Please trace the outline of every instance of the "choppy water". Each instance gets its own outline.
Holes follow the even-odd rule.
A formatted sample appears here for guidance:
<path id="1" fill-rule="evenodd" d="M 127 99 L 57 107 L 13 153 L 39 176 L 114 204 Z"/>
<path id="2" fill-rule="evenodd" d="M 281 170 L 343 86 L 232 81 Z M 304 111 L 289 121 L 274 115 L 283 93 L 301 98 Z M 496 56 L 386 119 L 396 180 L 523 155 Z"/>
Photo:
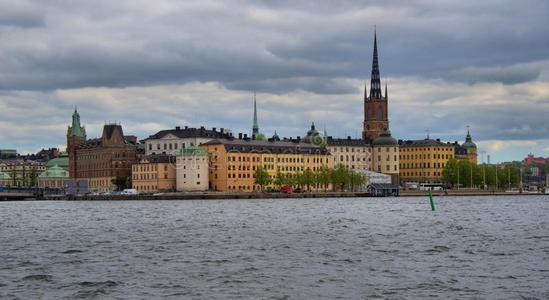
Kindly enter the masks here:
<path id="1" fill-rule="evenodd" d="M 145 299 L 164 298 L 183 299 L 348 299 L 401 298 L 549 299 L 549 196 L 527 197 L 462 197 L 437 198 L 437 212 L 431 212 L 427 198 L 394 198 L 279 200 L 178 201 L 68 202 L 0 202 L 0 299 L 114 298 Z"/>

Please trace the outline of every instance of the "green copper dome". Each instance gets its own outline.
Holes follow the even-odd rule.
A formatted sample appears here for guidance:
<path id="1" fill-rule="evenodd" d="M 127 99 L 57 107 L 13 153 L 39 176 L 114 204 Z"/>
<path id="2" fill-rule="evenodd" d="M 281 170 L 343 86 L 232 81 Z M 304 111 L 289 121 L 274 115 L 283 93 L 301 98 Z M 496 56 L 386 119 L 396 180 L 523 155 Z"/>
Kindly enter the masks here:
<path id="1" fill-rule="evenodd" d="M 475 149 L 477 148 L 476 144 L 472 141 L 472 138 L 470 133 L 468 129 L 466 140 L 462 145 L 464 148 L 469 149 Z"/>
<path id="2" fill-rule="evenodd" d="M 68 169 L 69 167 L 69 159 L 67 154 L 66 153 L 62 153 L 59 157 L 49 160 L 46 164 L 46 168 L 50 168 L 55 166 L 56 165 L 64 169 Z"/>
<path id="3" fill-rule="evenodd" d="M 392 137 L 390 131 L 388 130 L 380 134 L 380 136 L 373 141 L 373 145 L 376 146 L 389 146 L 398 145 L 398 141 Z"/>
<path id="4" fill-rule="evenodd" d="M 0 172 L 0 180 L 11 180 L 11 177 L 7 174 L 3 172 Z"/>
<path id="5" fill-rule="evenodd" d="M 68 178 L 70 173 L 57 165 L 55 165 L 44 172 L 42 172 L 39 176 L 39 178 Z"/>
<path id="6" fill-rule="evenodd" d="M 179 151 L 179 155 L 182 156 L 206 156 L 208 155 L 206 151 L 199 147 L 195 146 L 188 146 L 190 147 L 183 148 Z"/>

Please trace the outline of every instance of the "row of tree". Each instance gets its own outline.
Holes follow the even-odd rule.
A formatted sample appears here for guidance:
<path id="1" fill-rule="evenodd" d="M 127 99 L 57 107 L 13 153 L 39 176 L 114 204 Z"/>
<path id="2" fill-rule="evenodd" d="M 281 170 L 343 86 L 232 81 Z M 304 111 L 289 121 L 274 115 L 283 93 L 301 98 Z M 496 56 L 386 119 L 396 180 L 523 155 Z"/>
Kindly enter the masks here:
<path id="1" fill-rule="evenodd" d="M 491 187 L 494 188 L 515 188 L 520 186 L 520 171 L 518 167 L 513 165 L 508 165 L 501 167 L 494 165 L 481 164 L 481 165 L 474 164 L 466 160 L 449 159 L 442 173 L 442 181 L 452 187 L 483 188 Z"/>
<path id="2" fill-rule="evenodd" d="M 338 165 L 333 168 L 323 167 L 315 171 L 308 168 L 302 172 L 294 173 L 283 173 L 278 171 L 273 179 L 269 174 L 268 171 L 260 167 L 256 169 L 254 176 L 254 183 L 260 186 L 262 191 L 267 185 L 273 185 L 279 188 L 283 186 L 300 187 L 308 191 L 314 189 L 327 191 L 331 187 L 332 191 L 343 190 L 355 191 L 364 183 L 364 175 L 354 171 L 342 165 Z"/>

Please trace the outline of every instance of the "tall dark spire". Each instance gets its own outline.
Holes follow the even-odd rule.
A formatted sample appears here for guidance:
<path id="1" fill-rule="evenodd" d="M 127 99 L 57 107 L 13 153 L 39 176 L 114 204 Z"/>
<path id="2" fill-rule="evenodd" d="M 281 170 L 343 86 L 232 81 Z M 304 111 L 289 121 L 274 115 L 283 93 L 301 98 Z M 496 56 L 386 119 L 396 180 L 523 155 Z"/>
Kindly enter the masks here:
<path id="1" fill-rule="evenodd" d="M 371 79 L 370 98 L 381 99 L 382 95 L 381 90 L 380 75 L 378 58 L 377 45 L 377 38 L 376 29 L 374 32 L 374 43 L 373 58 L 371 75 Z"/>
<path id="2" fill-rule="evenodd" d="M 254 90 L 254 105 L 253 120 L 252 133 L 252 137 L 255 139 L 259 132 L 258 122 L 257 113 L 256 97 L 256 93 Z"/>

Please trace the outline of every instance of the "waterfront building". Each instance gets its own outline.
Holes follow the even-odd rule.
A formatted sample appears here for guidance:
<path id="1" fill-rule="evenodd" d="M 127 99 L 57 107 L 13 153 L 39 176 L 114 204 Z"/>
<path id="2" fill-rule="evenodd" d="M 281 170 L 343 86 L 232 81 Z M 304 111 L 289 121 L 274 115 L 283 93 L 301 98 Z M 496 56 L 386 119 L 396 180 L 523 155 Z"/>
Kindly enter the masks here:
<path id="1" fill-rule="evenodd" d="M 0 187 L 4 187 L 12 185 L 11 184 L 11 178 L 7 173 L 3 172 L 0 171 Z"/>
<path id="2" fill-rule="evenodd" d="M 76 182 L 87 181 L 87 189 L 91 192 L 106 192 L 116 188 L 112 181 L 118 177 L 125 178 L 131 178 L 132 164 L 136 162 L 136 145 L 127 140 L 123 133 L 121 125 L 117 124 L 108 124 L 104 125 L 101 138 L 86 140 L 85 133 L 82 127 L 76 130 L 73 128 L 79 128 L 79 117 L 76 111 L 73 115 L 73 125 L 69 127 L 69 130 L 67 147 L 69 155 L 69 173 L 71 177 Z M 77 186 L 76 190 L 81 190 Z"/>
<path id="3" fill-rule="evenodd" d="M 77 161 L 76 152 L 77 147 L 78 147 L 86 142 L 86 132 L 85 127 L 81 125 L 80 116 L 76 108 L 72 116 L 72 122 L 70 126 L 68 126 L 67 133 L 67 152 L 69 159 L 69 174 L 70 178 L 76 178 Z"/>
<path id="4" fill-rule="evenodd" d="M 46 168 L 48 169 L 54 166 L 58 166 L 64 169 L 65 170 L 69 171 L 69 157 L 67 153 L 65 152 L 60 152 L 58 156 L 56 158 L 50 159 L 46 162 Z"/>
<path id="5" fill-rule="evenodd" d="M 441 181 L 442 172 L 449 159 L 454 158 L 455 148 L 453 144 L 441 142 L 439 139 L 435 140 L 427 138 L 422 140 L 413 140 L 399 141 L 399 148 L 400 180 L 403 182 L 428 182 L 437 183 Z"/>
<path id="6" fill-rule="evenodd" d="M 13 159 L 8 159 L 0 161 L 0 172 L 3 172 L 9 175 L 11 181 L 9 186 L 16 187 L 36 187 L 38 178 L 39 175 L 46 170 L 46 165 L 42 162 L 38 161 L 17 158 Z"/>
<path id="7" fill-rule="evenodd" d="M 66 187 L 67 182 L 69 179 L 69 172 L 57 165 L 55 165 L 42 172 L 38 177 L 38 188 L 55 188 L 62 189 Z"/>
<path id="8" fill-rule="evenodd" d="M 466 138 L 464 143 L 460 145 L 458 142 L 454 142 L 455 152 L 455 158 L 458 159 L 462 160 L 466 160 L 474 164 L 477 164 L 478 155 L 477 154 L 477 148 L 476 144 L 472 141 L 472 137 L 468 128 Z"/>
<path id="9" fill-rule="evenodd" d="M 364 111 L 363 134 L 363 139 L 367 140 L 371 142 L 380 136 L 380 134 L 388 130 L 389 121 L 388 118 L 388 99 L 387 84 L 385 84 L 385 95 L 382 94 L 381 84 L 379 63 L 377 45 L 377 34 L 375 31 L 374 36 L 374 45 L 372 65 L 371 75 L 370 90 L 368 95 L 366 84 L 364 88 Z"/>
<path id="10" fill-rule="evenodd" d="M 323 167 L 333 168 L 333 158 L 326 149 L 318 146 L 300 141 L 276 141 L 272 140 L 266 141 L 261 141 L 249 139 L 218 139 L 205 143 L 201 146 L 208 154 L 210 162 L 209 175 L 209 189 L 219 191 L 236 191 L 251 192 L 261 189 L 254 182 L 255 171 L 260 167 L 267 171 L 271 179 L 275 179 L 277 172 L 284 174 L 293 174 L 309 170 L 316 171 Z"/>
<path id="11" fill-rule="evenodd" d="M 155 134 L 150 136 L 141 142 L 144 142 L 146 156 L 159 154 L 176 155 L 178 154 L 180 150 L 187 147 L 198 146 L 214 139 L 227 138 L 231 136 L 230 131 L 226 131 L 223 127 L 218 130 L 214 128 L 208 130 L 203 127 L 197 128 L 190 128 L 186 126 L 182 128 L 178 126 L 174 129 L 162 130 Z"/>
<path id="12" fill-rule="evenodd" d="M 373 149 L 372 150 L 372 160 L 373 162 L 372 167 L 373 171 L 383 173 L 391 176 L 392 182 L 394 184 L 399 184 L 399 173 L 400 175 L 399 164 L 400 160 L 399 155 L 399 145 L 397 140 L 392 137 L 390 132 L 388 129 L 372 142 Z"/>
<path id="13" fill-rule="evenodd" d="M 137 163 L 132 165 L 132 187 L 142 193 L 171 192 L 175 191 L 176 185 L 176 161 L 175 156 L 162 154 L 160 155 L 152 155 L 144 157 Z"/>
<path id="14" fill-rule="evenodd" d="M 364 171 L 372 169 L 372 145 L 363 139 L 352 139 L 349 135 L 346 139 L 340 138 L 334 138 L 330 136 L 326 138 L 326 147 L 332 156 L 334 161 L 334 165 L 342 165 L 354 171 Z"/>
<path id="15" fill-rule="evenodd" d="M 196 146 L 192 146 L 181 149 L 176 161 L 176 185 L 177 191 L 206 191 L 209 187 L 209 168 L 208 153 L 204 150 Z"/>

